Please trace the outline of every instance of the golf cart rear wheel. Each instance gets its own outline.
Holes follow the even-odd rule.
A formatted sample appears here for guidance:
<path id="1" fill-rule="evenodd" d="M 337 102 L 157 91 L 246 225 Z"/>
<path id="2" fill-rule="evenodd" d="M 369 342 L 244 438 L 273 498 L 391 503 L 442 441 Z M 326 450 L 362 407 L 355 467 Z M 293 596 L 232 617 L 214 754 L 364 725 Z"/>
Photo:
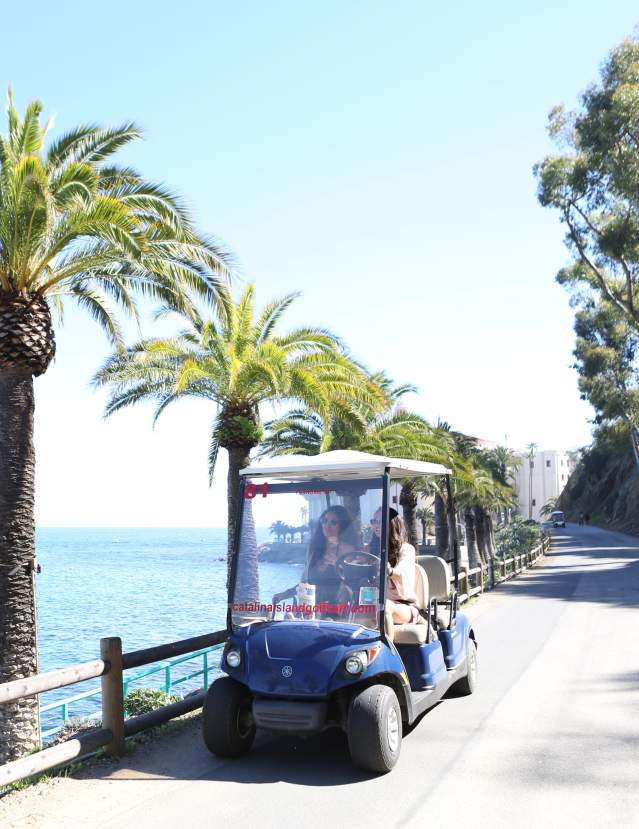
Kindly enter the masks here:
<path id="1" fill-rule="evenodd" d="M 213 753 L 219 756 L 232 758 L 242 756 L 249 751 L 254 740 L 256 730 L 252 715 L 252 696 L 245 686 L 230 677 L 220 677 L 212 684 L 207 693 L 203 709 L 203 736 L 206 747 Z"/>
<path id="2" fill-rule="evenodd" d="M 360 691 L 352 699 L 349 712 L 347 728 L 348 743 L 352 760 L 355 765 L 366 770 L 384 773 L 390 771 L 396 763 L 401 752 L 402 728 L 401 709 L 395 692 L 389 686 L 377 684 Z"/>
<path id="3" fill-rule="evenodd" d="M 475 690 L 477 681 L 477 649 L 474 640 L 469 637 L 467 644 L 466 660 L 467 666 L 467 671 L 466 675 L 457 681 L 451 688 L 452 696 L 463 696 L 472 694 Z"/>

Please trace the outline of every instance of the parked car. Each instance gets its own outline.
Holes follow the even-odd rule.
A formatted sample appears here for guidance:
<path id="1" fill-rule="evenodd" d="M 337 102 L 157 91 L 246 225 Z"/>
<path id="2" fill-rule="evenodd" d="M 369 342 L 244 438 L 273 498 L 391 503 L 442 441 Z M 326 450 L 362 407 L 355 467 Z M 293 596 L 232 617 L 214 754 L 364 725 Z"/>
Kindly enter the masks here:
<path id="1" fill-rule="evenodd" d="M 553 527 L 560 527 L 565 528 L 565 519 L 564 512 L 558 510 L 552 512 L 550 516 L 550 521 Z"/>

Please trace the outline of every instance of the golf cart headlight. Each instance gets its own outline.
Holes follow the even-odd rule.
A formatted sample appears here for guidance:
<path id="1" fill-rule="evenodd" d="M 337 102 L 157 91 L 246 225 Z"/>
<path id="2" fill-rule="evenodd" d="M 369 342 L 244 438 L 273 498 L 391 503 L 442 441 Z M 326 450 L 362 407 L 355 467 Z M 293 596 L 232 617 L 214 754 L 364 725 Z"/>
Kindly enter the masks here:
<path id="1" fill-rule="evenodd" d="M 366 651 L 359 651 L 348 656 L 345 661 L 345 668 L 348 673 L 352 675 L 356 675 L 363 672 L 366 668 L 368 664 L 368 655 Z"/>
<path id="2" fill-rule="evenodd" d="M 239 650 L 235 649 L 230 649 L 226 655 L 226 662 L 229 667 L 234 668 L 239 667 L 241 660 L 241 656 Z"/>

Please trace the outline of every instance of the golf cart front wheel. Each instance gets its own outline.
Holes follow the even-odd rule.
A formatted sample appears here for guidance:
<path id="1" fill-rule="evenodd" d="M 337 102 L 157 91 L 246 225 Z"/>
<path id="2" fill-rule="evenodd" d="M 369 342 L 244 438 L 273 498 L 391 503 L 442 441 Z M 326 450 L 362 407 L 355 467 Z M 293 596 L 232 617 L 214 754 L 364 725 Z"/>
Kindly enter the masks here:
<path id="1" fill-rule="evenodd" d="M 383 773 L 388 772 L 393 768 L 399 757 L 401 749 L 402 731 L 401 709 L 395 692 L 389 686 L 377 684 L 362 690 L 353 697 L 350 706 L 347 729 L 348 743 L 352 760 L 355 765 L 366 770 Z"/>
<path id="2" fill-rule="evenodd" d="M 220 677 L 212 684 L 207 693 L 203 709 L 203 736 L 206 747 L 217 756 L 232 758 L 242 756 L 249 751 L 254 740 L 256 730 L 252 715 L 252 697 L 247 688 L 230 677 Z"/>

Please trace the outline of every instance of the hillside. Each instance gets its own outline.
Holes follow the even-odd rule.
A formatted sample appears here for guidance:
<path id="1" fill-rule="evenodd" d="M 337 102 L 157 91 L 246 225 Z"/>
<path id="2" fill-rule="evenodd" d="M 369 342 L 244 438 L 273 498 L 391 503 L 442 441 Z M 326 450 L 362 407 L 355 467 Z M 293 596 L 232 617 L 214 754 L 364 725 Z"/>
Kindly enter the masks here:
<path id="1" fill-rule="evenodd" d="M 591 448 L 585 452 L 580 462 L 570 478 L 558 502 L 558 506 L 566 511 L 569 519 L 576 520 L 580 511 L 590 513 L 592 523 L 634 533 L 639 533 L 639 473 L 628 441 L 622 435 L 607 435 L 597 437 Z"/>

